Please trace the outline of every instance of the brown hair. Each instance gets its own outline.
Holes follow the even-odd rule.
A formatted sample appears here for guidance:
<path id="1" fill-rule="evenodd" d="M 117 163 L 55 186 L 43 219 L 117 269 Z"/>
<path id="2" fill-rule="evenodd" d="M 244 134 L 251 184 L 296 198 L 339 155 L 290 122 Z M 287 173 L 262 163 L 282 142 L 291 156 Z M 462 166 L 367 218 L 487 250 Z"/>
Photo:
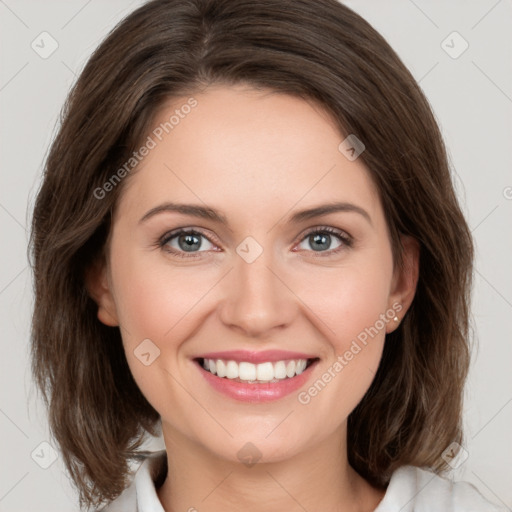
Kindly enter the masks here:
<path id="1" fill-rule="evenodd" d="M 114 208 L 127 177 L 100 200 L 94 193 L 128 160 L 149 131 L 156 111 L 168 98 L 188 94 L 215 83 L 232 84 L 244 83 L 317 101 L 334 117 L 343 136 L 353 133 L 366 145 L 362 158 L 378 188 L 391 235 L 396 262 L 400 263 L 400 233 L 414 237 L 420 243 L 420 273 L 415 298 L 400 327 L 387 337 L 380 367 L 368 392 L 349 417 L 348 438 L 349 461 L 360 474 L 375 485 L 384 486 L 394 470 L 405 463 L 443 470 L 442 451 L 454 440 L 459 442 L 463 387 L 468 367 L 468 316 L 473 250 L 471 237 L 454 193 L 445 147 L 429 104 L 415 80 L 385 40 L 358 14 L 334 0 L 157 0 L 145 4 L 121 22 L 92 55 L 66 101 L 59 131 L 49 153 L 34 211 L 31 240 L 35 281 L 35 302 L 32 330 L 32 369 L 49 411 L 50 428 L 80 494 L 80 504 L 94 505 L 114 499 L 126 486 L 130 460 L 135 457 L 144 431 L 153 432 L 159 416 L 141 393 L 128 369 L 119 329 L 106 326 L 97 319 L 97 306 L 85 290 L 84 273 L 91 264 L 103 256 Z"/>

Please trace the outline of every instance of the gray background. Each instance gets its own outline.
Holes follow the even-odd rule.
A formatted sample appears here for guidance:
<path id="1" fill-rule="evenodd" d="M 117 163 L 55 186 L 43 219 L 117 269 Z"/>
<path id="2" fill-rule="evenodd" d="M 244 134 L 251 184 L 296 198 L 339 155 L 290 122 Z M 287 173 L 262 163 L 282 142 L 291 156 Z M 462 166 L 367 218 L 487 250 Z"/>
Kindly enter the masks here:
<path id="1" fill-rule="evenodd" d="M 512 330 L 510 320 L 512 312 L 512 182 L 510 146 L 512 142 L 512 42 L 510 31 L 512 8 L 511 0 L 443 1 L 398 0 L 388 1 L 351 0 L 346 3 L 369 21 L 390 42 L 421 85 L 433 107 L 450 151 L 457 188 L 477 245 L 473 312 L 477 345 L 468 384 L 465 417 L 467 458 L 450 476 L 472 482 L 491 500 L 512 507 L 512 438 L 510 434 L 512 422 Z M 1 259 L 0 278 L 1 369 L 0 424 L 0 511 L 78 511 L 76 496 L 63 469 L 61 457 L 44 470 L 52 461 L 52 448 L 44 443 L 50 441 L 43 407 L 32 383 L 28 362 L 30 313 L 33 302 L 31 276 L 26 257 L 30 213 L 39 182 L 44 157 L 54 134 L 59 113 L 68 90 L 90 54 L 114 24 L 142 2 L 83 0 L 50 1 L 0 0 L 1 73 L 0 78 L 1 181 L 0 192 Z M 59 45 L 54 53 L 44 59 L 30 47 L 38 43 L 40 52 L 51 50 L 51 41 L 39 35 L 46 30 Z M 470 46 L 460 56 L 464 41 L 451 33 L 456 30 Z"/>

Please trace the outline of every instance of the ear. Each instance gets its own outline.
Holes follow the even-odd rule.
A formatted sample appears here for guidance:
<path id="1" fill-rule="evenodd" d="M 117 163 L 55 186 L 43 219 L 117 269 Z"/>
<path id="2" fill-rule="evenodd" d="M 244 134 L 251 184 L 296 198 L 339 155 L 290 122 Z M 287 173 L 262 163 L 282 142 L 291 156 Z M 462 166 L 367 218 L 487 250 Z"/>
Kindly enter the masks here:
<path id="1" fill-rule="evenodd" d="M 112 292 L 107 266 L 103 258 L 97 260 L 87 268 L 84 276 L 86 289 L 91 297 L 98 306 L 98 310 L 97 315 L 99 320 L 104 324 L 108 326 L 118 326 L 119 324 L 114 298 Z"/>
<path id="2" fill-rule="evenodd" d="M 413 301 L 416 290 L 419 274 L 419 267 L 420 247 L 418 241 L 414 238 L 410 236 L 401 236 L 402 250 L 402 265 L 396 265 L 395 267 L 388 307 L 396 311 L 395 321 L 388 322 L 386 329 L 387 334 L 393 331 L 397 328 Z"/>

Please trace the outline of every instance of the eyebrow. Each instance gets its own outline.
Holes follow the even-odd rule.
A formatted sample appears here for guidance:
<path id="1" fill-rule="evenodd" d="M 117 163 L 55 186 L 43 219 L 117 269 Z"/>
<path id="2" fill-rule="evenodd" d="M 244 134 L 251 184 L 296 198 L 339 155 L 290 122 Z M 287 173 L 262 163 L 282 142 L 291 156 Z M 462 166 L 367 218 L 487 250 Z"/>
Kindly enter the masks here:
<path id="1" fill-rule="evenodd" d="M 143 217 L 139 220 L 139 224 L 144 222 L 158 214 L 165 212 L 174 212 L 182 214 L 210 220 L 226 226 L 229 224 L 226 216 L 216 210 L 206 206 L 166 202 L 151 209 L 143 215 Z M 343 202 L 332 203 L 321 205 L 293 213 L 287 220 L 288 223 L 299 223 L 310 219 L 329 214 L 339 212 L 350 212 L 359 214 L 364 218 L 372 225 L 372 221 L 370 216 L 367 211 L 360 207 L 351 203 Z"/>

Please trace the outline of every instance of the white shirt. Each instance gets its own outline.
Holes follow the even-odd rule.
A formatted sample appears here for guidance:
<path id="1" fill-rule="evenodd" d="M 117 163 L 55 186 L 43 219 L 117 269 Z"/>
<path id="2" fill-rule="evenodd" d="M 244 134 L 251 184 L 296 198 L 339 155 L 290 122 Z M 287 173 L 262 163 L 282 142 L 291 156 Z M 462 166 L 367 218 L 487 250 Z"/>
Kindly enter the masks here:
<path id="1" fill-rule="evenodd" d="M 393 473 L 384 497 L 374 512 L 501 512 L 505 510 L 487 501 L 472 484 L 465 482 L 453 482 L 426 470 L 411 466 L 403 466 Z M 102 512 L 165 512 L 157 495 L 154 482 L 165 461 L 166 453 L 164 449 L 147 457 L 137 470 L 131 483 L 119 497 L 102 510 Z"/>

